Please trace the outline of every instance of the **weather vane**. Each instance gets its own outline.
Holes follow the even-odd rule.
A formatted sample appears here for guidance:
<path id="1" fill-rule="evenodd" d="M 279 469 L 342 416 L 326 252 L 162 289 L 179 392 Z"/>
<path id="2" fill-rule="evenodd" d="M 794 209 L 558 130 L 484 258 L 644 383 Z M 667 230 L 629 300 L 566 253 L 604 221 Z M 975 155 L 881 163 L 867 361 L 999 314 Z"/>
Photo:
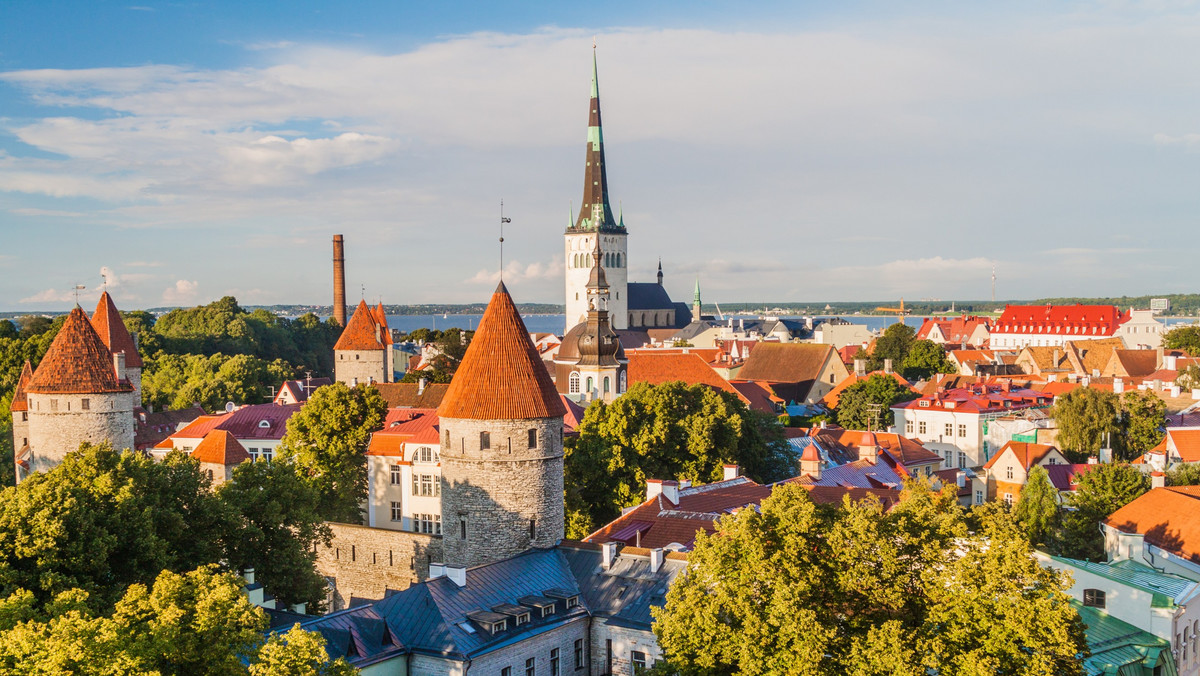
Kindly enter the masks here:
<path id="1" fill-rule="evenodd" d="M 102 288 L 106 293 L 107 287 L 107 273 L 106 273 L 102 271 L 101 276 L 103 280 L 102 287 Z"/>
<path id="2" fill-rule="evenodd" d="M 81 290 L 86 290 L 86 285 L 75 285 L 74 288 L 75 300 L 77 307 L 79 304 L 79 294 Z"/>
<path id="3" fill-rule="evenodd" d="M 500 204 L 500 232 L 499 243 L 500 265 L 500 280 L 503 281 L 503 273 L 504 269 L 503 256 L 503 246 L 504 240 L 503 231 L 505 223 L 511 223 L 511 219 L 504 216 L 504 203 L 502 198 Z"/>

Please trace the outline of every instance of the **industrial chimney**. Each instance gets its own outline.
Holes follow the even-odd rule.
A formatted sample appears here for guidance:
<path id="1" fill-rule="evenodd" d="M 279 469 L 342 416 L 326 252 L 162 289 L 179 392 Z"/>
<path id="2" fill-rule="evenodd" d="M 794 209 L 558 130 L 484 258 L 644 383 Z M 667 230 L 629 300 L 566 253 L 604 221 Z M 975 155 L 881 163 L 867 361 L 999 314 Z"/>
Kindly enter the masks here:
<path id="1" fill-rule="evenodd" d="M 333 271 L 334 277 L 333 282 L 334 288 L 333 311 L 333 318 L 344 328 L 346 324 L 346 308 L 345 273 L 344 264 L 345 264 L 343 235 L 336 233 L 333 237 Z"/>

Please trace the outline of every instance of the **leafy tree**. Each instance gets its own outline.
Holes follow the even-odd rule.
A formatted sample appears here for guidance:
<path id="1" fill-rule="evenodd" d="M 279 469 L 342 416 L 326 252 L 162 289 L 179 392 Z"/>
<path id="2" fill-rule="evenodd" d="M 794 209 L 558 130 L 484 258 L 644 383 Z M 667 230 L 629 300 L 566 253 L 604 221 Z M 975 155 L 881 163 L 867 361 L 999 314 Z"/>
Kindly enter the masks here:
<path id="1" fill-rule="evenodd" d="M 289 419 L 286 432 L 278 449 L 279 456 L 294 463 L 304 479 L 318 494 L 318 513 L 327 520 L 349 523 L 362 523 L 361 503 L 367 498 L 367 466 L 365 454 L 371 433 L 382 427 L 388 407 L 376 388 L 364 384 L 351 388 L 340 382 L 314 390 L 305 406 Z"/>
<path id="2" fill-rule="evenodd" d="M 1120 437 L 1121 442 L 1120 446 L 1122 459 L 1131 460 L 1142 455 L 1156 446 L 1164 438 L 1166 421 L 1166 406 L 1163 400 L 1150 391 L 1127 391 L 1122 396 L 1120 402 L 1123 415 L 1123 433 Z"/>
<path id="3" fill-rule="evenodd" d="M 1058 397 L 1050 412 L 1058 427 L 1057 445 L 1075 459 L 1095 453 L 1114 436 L 1119 436 L 1120 428 L 1117 419 L 1119 403 L 1117 394 L 1088 387 L 1079 387 Z"/>
<path id="4" fill-rule="evenodd" d="M 20 337 L 20 334 L 16 324 L 9 320 L 5 319 L 0 319 L 0 339 L 16 339 Z"/>
<path id="5" fill-rule="evenodd" d="M 894 367 L 902 367 L 915 341 L 916 330 L 902 322 L 896 322 L 885 329 L 884 333 L 876 340 L 874 350 L 871 356 L 870 370 L 879 370 L 885 366 L 885 360 L 890 359 Z"/>
<path id="6" fill-rule="evenodd" d="M 410 339 L 434 344 L 437 354 L 431 360 L 431 366 L 424 370 L 406 372 L 400 382 L 417 382 L 422 379 L 432 383 L 446 383 L 450 382 L 474 335 L 474 331 L 464 331 L 458 328 L 452 328 L 445 331 L 440 331 L 421 328 L 409 335 Z"/>
<path id="7" fill-rule="evenodd" d="M 1200 356 L 1200 326 L 1192 325 L 1186 325 L 1177 327 L 1165 333 L 1162 342 L 1163 347 L 1167 349 L 1181 349 L 1187 351 L 1189 355 Z"/>
<path id="8" fill-rule="evenodd" d="M 1102 560 L 1104 556 L 1104 541 L 1099 529 L 1100 523 L 1114 512 L 1148 491 L 1151 483 L 1149 477 L 1134 466 L 1124 463 L 1102 463 L 1094 466 L 1078 477 L 1078 489 L 1070 498 L 1069 505 L 1075 508 L 1064 515 L 1062 551 L 1065 556 L 1096 561 Z"/>
<path id="9" fill-rule="evenodd" d="M 50 330 L 53 324 L 53 320 L 49 317 L 41 315 L 27 315 L 19 317 L 16 321 L 20 328 L 19 333 L 21 338 L 26 339 L 40 335 Z"/>
<path id="10" fill-rule="evenodd" d="M 249 676 L 351 676 L 358 672 L 343 659 L 331 662 L 326 649 L 324 639 L 319 633 L 304 631 L 297 624 L 284 635 L 271 634 L 266 643 L 259 649 L 256 661 L 249 666 Z"/>
<path id="11" fill-rule="evenodd" d="M 5 396 L 0 396 L 0 489 L 15 484 L 14 445 L 12 420 L 10 408 L 12 392 Z"/>
<path id="12" fill-rule="evenodd" d="M 271 388 L 296 375 L 291 366 L 281 360 L 269 362 L 252 356 L 241 354 L 231 357 L 219 353 L 211 356 L 195 355 L 169 355 L 160 352 L 147 361 L 142 383 L 144 404 L 158 408 L 183 409 L 198 403 L 207 410 L 220 410 L 228 400 L 237 403 L 262 403 L 271 399 Z"/>
<path id="13" fill-rule="evenodd" d="M 1175 383 L 1183 390 L 1187 390 L 1200 389 L 1200 365 L 1192 364 L 1178 372 Z"/>
<path id="14" fill-rule="evenodd" d="M 1188 463 L 1177 465 L 1166 473 L 1165 481 L 1167 486 L 1181 486 L 1200 485 L 1200 463 Z"/>
<path id="15" fill-rule="evenodd" d="M 863 430 L 872 429 L 885 430 L 893 424 L 894 417 L 890 407 L 898 403 L 911 400 L 918 396 L 915 392 L 899 383 L 893 376 L 885 374 L 875 374 L 864 380 L 857 381 L 845 389 L 839 396 L 838 404 L 834 412 L 838 424 L 844 428 Z M 872 405 L 879 405 L 879 416 L 876 420 Z"/>
<path id="16" fill-rule="evenodd" d="M 969 535 L 953 492 L 932 493 L 924 483 L 911 484 L 898 506 L 886 512 L 873 498 L 831 510 L 814 505 L 803 486 L 782 484 L 756 509 L 721 518 L 716 535 L 700 534 L 689 557 L 689 571 L 670 587 L 665 608 L 655 610 L 654 630 L 667 657 L 661 673 L 698 674 L 903 674 L 914 676 L 930 673 L 991 674 L 1082 674 L 1080 659 L 1087 652 L 1083 628 L 1059 574 L 1038 565 L 1025 538 L 1004 510 L 982 508 L 983 533 Z"/>
<path id="17" fill-rule="evenodd" d="M 610 404 L 596 401 L 587 409 L 576 439 L 569 439 L 565 453 L 567 515 L 571 538 L 588 534 L 587 529 L 606 523 L 620 514 L 621 509 L 643 502 L 647 478 L 686 479 L 702 484 L 721 479 L 723 463 L 739 463 L 747 476 L 762 481 L 774 481 L 794 475 L 794 458 L 782 437 L 782 430 L 771 416 L 749 410 L 736 396 L 707 386 L 673 382 L 654 386 L 639 382 Z"/>
<path id="18" fill-rule="evenodd" d="M 955 369 L 949 360 L 943 347 L 933 341 L 921 339 L 913 342 L 900 367 L 900 371 L 904 377 L 912 381 L 929 379 L 933 374 L 944 373 L 954 373 Z"/>
<path id="19" fill-rule="evenodd" d="M 234 469 L 233 480 L 218 486 L 217 495 L 231 510 L 234 522 L 233 535 L 228 541 L 227 562 L 235 569 L 254 568 L 257 579 L 285 606 L 306 602 L 310 611 L 319 610 L 323 604 L 326 582 L 315 570 L 315 544 L 329 545 L 332 533 L 318 512 L 318 493 L 303 480 L 289 462 L 256 462 L 242 464 Z"/>
<path id="20" fill-rule="evenodd" d="M 1058 492 L 1051 482 L 1045 468 L 1036 464 L 1030 471 L 1025 485 L 1021 490 L 1020 497 L 1014 511 L 1014 517 L 1023 529 L 1031 545 L 1036 547 L 1045 546 L 1057 538 L 1060 524 L 1060 509 L 1058 503 Z"/>

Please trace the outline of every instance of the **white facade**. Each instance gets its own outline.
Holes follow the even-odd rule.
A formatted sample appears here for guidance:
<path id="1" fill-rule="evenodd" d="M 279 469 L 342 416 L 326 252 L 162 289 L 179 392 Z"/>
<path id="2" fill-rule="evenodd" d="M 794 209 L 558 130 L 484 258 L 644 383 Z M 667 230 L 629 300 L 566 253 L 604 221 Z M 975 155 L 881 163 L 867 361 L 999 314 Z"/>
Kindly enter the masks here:
<path id="1" fill-rule="evenodd" d="M 368 455 L 368 476 L 367 525 L 371 527 L 441 535 L 441 473 L 439 447 L 438 443 L 422 443 L 410 442 L 403 444 L 401 456 Z"/>
<path id="2" fill-rule="evenodd" d="M 1076 341 L 1093 340 L 1109 338 L 1119 335 L 1119 331 L 1112 333 L 1099 332 L 1089 333 L 1002 333 L 992 332 L 989 345 L 990 349 L 1022 349 L 1029 346 L 1042 346 L 1059 347 L 1063 346 L 1069 341 Z"/>
<path id="3" fill-rule="evenodd" d="M 1131 310 L 1130 319 L 1121 325 L 1114 335 L 1123 339 L 1126 346 L 1131 349 L 1156 349 L 1161 346 L 1165 329 L 1163 323 L 1155 318 L 1153 311 L 1148 310 Z"/>
<path id="4" fill-rule="evenodd" d="M 977 467 L 988 461 L 988 452 L 996 450 L 987 445 L 984 439 L 983 424 L 985 416 L 972 412 L 961 412 L 936 408 L 893 408 L 895 422 L 890 431 L 898 433 L 917 441 L 930 450 L 942 454 L 945 468 L 960 468 Z"/>
<path id="5" fill-rule="evenodd" d="M 833 345 L 837 350 L 849 345 L 861 345 L 869 342 L 876 337 L 867 326 L 856 324 L 831 324 L 825 321 L 813 329 L 813 343 Z"/>
<path id="6" fill-rule="evenodd" d="M 572 231 L 565 234 L 565 308 L 566 324 L 564 332 L 585 321 L 588 308 L 587 288 L 592 266 L 592 253 L 597 232 L 592 231 L 576 232 Z M 599 236 L 603 254 L 602 265 L 610 288 L 609 307 L 610 322 L 614 329 L 628 329 L 628 279 L 627 234 L 619 232 L 601 232 Z"/>

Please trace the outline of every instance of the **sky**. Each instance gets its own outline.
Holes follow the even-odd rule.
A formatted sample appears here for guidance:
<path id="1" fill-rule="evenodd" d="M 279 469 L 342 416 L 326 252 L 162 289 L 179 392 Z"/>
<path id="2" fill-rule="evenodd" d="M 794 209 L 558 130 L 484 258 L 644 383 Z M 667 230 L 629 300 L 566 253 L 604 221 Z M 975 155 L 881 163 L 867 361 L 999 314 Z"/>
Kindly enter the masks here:
<path id="1" fill-rule="evenodd" d="M 517 302 L 563 302 L 563 231 L 581 199 L 593 38 L 596 44 L 610 195 L 628 227 L 631 281 L 652 281 L 660 257 L 671 295 L 686 302 L 698 278 L 707 303 L 989 298 L 994 265 L 999 299 L 1194 292 L 1200 243 L 1200 5 L 1184 0 L 983 3 L 923 2 L 600 3 L 226 2 L 9 0 L 0 4 L 0 311 L 59 310 L 94 301 L 104 281 L 122 309 L 195 304 L 234 294 L 243 304 L 331 303 L 331 235 L 345 234 L 348 296 L 393 304 L 486 302 L 499 276 L 498 205 L 505 204 L 504 279 Z"/>

